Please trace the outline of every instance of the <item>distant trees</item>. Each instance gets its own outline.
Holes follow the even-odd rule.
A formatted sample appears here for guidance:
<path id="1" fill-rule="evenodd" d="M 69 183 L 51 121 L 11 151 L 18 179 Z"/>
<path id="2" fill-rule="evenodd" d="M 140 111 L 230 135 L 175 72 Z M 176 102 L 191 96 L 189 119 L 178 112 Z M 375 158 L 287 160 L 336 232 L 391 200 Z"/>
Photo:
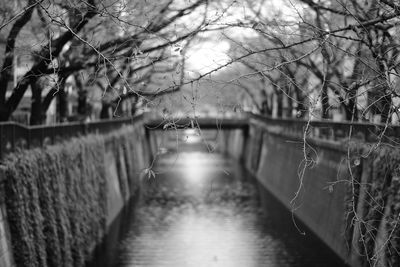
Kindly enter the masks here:
<path id="1" fill-rule="evenodd" d="M 332 118 L 334 108 L 348 120 L 371 120 L 379 118 L 379 122 L 390 123 L 392 118 L 399 119 L 399 107 L 400 103 L 398 82 L 400 61 L 399 54 L 400 39 L 398 37 L 399 30 L 400 1 L 376 1 L 368 2 L 360 0 L 349 1 L 339 0 L 326 1 L 308 0 L 299 0 L 295 1 L 283 1 L 277 7 L 266 1 L 241 1 L 247 15 L 235 27 L 247 33 L 242 36 L 235 34 L 227 35 L 231 41 L 233 58 L 227 65 L 240 62 L 249 70 L 241 76 L 247 78 L 258 76 L 257 80 L 264 85 L 267 105 L 264 111 L 270 114 L 274 111 L 276 116 L 303 116 L 307 113 L 316 118 Z"/>
<path id="2" fill-rule="evenodd" d="M 327 86 L 344 109 L 348 120 L 356 120 L 360 117 L 365 119 L 368 115 L 379 115 L 382 123 L 390 122 L 393 114 L 396 114 L 398 119 L 399 106 L 394 101 L 398 96 L 397 79 L 399 72 L 399 48 L 400 40 L 396 37 L 397 25 L 399 21 L 400 9 L 399 1 L 374 1 L 368 3 L 364 1 L 329 1 L 323 5 L 309 0 L 302 2 L 308 5 L 313 12 L 314 23 L 309 26 L 308 32 L 314 32 L 320 35 L 325 43 L 321 46 L 320 53 L 323 60 L 322 65 L 327 65 L 319 69 L 326 68 L 321 72 L 325 74 Z M 365 94 L 366 103 L 362 106 L 358 103 L 361 94 Z M 323 114 L 325 118 L 328 114 Z"/>
<path id="3" fill-rule="evenodd" d="M 283 1 L 278 6 L 272 2 L 264 0 L 253 1 L 169 0 L 155 1 L 97 0 L 84 1 L 38 0 L 18 0 L 0 6 L 0 40 L 3 44 L 0 54 L 0 121 L 8 120 L 19 104 L 27 91 L 31 90 L 31 124 L 43 123 L 47 108 L 57 98 L 59 122 L 66 119 L 67 87 L 73 82 L 77 98 L 77 112 L 84 116 L 90 108 L 88 99 L 95 97 L 101 105 L 97 113 L 103 118 L 120 114 L 124 101 L 150 101 L 155 97 L 177 91 L 184 85 L 206 78 L 223 69 L 227 78 L 225 66 L 234 66 L 240 69 L 241 74 L 228 78 L 244 90 L 254 103 L 255 108 L 269 115 L 291 117 L 311 117 L 327 119 L 342 114 L 346 120 L 372 120 L 390 123 L 399 113 L 399 48 L 398 27 L 400 11 L 400 1 L 383 0 L 368 2 L 361 0 L 348 1 L 342 0 L 322 1 L 310 0 Z M 215 31 L 231 43 L 230 61 L 193 78 L 184 76 L 186 48 L 196 35 L 205 31 Z M 17 57 L 28 54 L 31 58 L 22 76 L 15 79 L 13 72 L 17 66 Z M 135 112 L 135 105 L 131 105 L 131 111 Z"/>

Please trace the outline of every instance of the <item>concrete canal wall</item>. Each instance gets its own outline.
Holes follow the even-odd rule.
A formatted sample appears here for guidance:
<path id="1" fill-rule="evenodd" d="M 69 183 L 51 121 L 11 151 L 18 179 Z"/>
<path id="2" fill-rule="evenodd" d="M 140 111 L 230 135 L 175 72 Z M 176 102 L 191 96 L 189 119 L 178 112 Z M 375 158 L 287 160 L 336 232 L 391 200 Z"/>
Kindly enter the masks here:
<path id="1" fill-rule="evenodd" d="M 60 144 L 36 149 L 17 152 L 4 161 L 1 172 L 0 225 L 0 267 L 19 266 L 83 266 L 124 205 L 137 191 L 142 170 L 148 166 L 149 154 L 143 126 L 139 124 L 135 126 L 128 126 L 105 135 L 91 135 L 70 140 Z"/>
<path id="2" fill-rule="evenodd" d="M 250 131 L 250 135 L 247 150 L 246 166 L 255 176 L 265 188 L 269 191 L 293 213 L 337 254 L 347 262 L 348 256 L 348 249 L 345 238 L 348 197 L 348 174 L 346 162 L 346 155 L 340 150 L 334 147 L 311 144 L 312 149 L 308 148 L 305 155 L 302 141 L 289 140 L 288 138 L 272 134 L 260 128 L 252 127 Z M 305 229 L 299 229 L 300 233 Z"/>
<path id="3" fill-rule="evenodd" d="M 345 236 L 346 228 L 348 224 L 346 220 L 348 211 L 349 197 L 348 186 L 349 174 L 347 168 L 346 154 L 339 147 L 321 143 L 313 143 L 307 149 L 308 153 L 304 154 L 303 140 L 297 140 L 273 133 L 266 128 L 252 124 L 249 130 L 247 139 L 244 139 L 243 132 L 236 130 L 229 130 L 221 134 L 220 142 L 222 151 L 243 162 L 248 170 L 252 173 L 265 188 L 290 210 L 329 247 L 344 260 L 348 262 L 349 256 L 349 248 Z M 306 157 L 310 162 L 304 161 Z"/>
<path id="4" fill-rule="evenodd" d="M 399 220 L 400 208 L 400 150 L 389 145 L 381 144 L 373 149 L 371 145 L 360 143 L 348 143 L 344 140 L 340 142 L 315 138 L 304 140 L 290 133 L 284 133 L 278 128 L 269 126 L 258 121 L 252 121 L 247 140 L 244 146 L 245 164 L 263 186 L 281 202 L 317 236 L 350 266 L 398 266 L 400 262 L 400 242 L 398 238 L 400 234 Z"/>

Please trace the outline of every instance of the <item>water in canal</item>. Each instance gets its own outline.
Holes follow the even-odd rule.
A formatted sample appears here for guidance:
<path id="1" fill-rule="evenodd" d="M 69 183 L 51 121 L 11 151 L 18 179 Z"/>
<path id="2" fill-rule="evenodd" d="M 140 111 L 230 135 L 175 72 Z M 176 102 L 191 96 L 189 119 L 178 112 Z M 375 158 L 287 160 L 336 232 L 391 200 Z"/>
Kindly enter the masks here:
<path id="1" fill-rule="evenodd" d="M 157 173 L 156 177 L 144 181 L 141 196 L 123 212 L 118 221 L 114 225 L 92 266 L 101 266 L 132 267 L 137 266 L 206 267 L 218 266 L 222 267 L 291 266 L 344 266 L 340 260 L 307 230 L 301 224 L 300 227 L 308 233 L 302 236 L 294 225 L 291 214 L 267 192 L 236 162 L 218 154 L 187 147 L 178 153 L 165 151 L 158 159 L 154 168 Z"/>

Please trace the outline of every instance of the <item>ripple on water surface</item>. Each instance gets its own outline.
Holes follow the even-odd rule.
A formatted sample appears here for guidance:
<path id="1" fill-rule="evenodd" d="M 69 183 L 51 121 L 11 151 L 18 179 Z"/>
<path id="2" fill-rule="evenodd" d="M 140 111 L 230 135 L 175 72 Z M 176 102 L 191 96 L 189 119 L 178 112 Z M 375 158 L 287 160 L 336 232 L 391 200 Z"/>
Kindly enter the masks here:
<path id="1" fill-rule="evenodd" d="M 155 168 L 158 172 L 157 178 L 146 181 L 142 199 L 133 216 L 127 233 L 120 242 L 117 266 L 183 266 L 225 266 L 229 267 L 282 266 L 339 266 L 341 263 L 327 252 L 321 250 L 318 244 L 310 248 L 308 243 L 304 243 L 292 235 L 299 235 L 298 231 L 286 231 L 286 227 L 280 227 L 279 219 L 275 218 L 260 206 L 259 194 L 253 181 L 235 164 L 218 155 L 197 153 L 182 153 L 178 155 L 171 155 L 160 158 Z M 288 222 L 289 227 L 293 228 L 292 224 Z"/>

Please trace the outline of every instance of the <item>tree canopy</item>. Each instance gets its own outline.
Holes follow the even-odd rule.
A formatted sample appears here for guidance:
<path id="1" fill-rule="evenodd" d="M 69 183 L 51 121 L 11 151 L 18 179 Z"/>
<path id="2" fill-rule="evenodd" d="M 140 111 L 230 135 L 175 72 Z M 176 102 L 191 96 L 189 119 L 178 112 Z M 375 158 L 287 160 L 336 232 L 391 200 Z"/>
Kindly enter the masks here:
<path id="1" fill-rule="evenodd" d="M 233 0 L 219 1 L 205 0 L 119 1 L 103 0 L 78 1 L 44 0 L 17 0 L 0 5 L 0 121 L 9 120 L 24 98 L 30 96 L 30 124 L 43 124 L 46 112 L 56 98 L 58 121 L 66 120 L 68 96 L 72 84 L 76 97 L 78 114 L 84 115 L 91 111 L 88 106 L 89 99 L 97 99 L 99 117 L 121 116 L 124 102 L 129 102 L 133 114 L 139 103 L 159 103 L 154 99 L 179 98 L 176 92 L 182 92 L 182 99 L 192 106 L 194 86 L 217 94 L 231 102 L 234 97 L 238 106 L 271 116 L 350 120 L 354 121 L 365 120 L 389 123 L 399 121 L 399 45 L 398 30 L 400 1 L 378 0 L 370 3 L 360 0 L 286 0 L 277 2 L 269 0 Z M 205 52 L 204 44 L 212 52 Z"/>

